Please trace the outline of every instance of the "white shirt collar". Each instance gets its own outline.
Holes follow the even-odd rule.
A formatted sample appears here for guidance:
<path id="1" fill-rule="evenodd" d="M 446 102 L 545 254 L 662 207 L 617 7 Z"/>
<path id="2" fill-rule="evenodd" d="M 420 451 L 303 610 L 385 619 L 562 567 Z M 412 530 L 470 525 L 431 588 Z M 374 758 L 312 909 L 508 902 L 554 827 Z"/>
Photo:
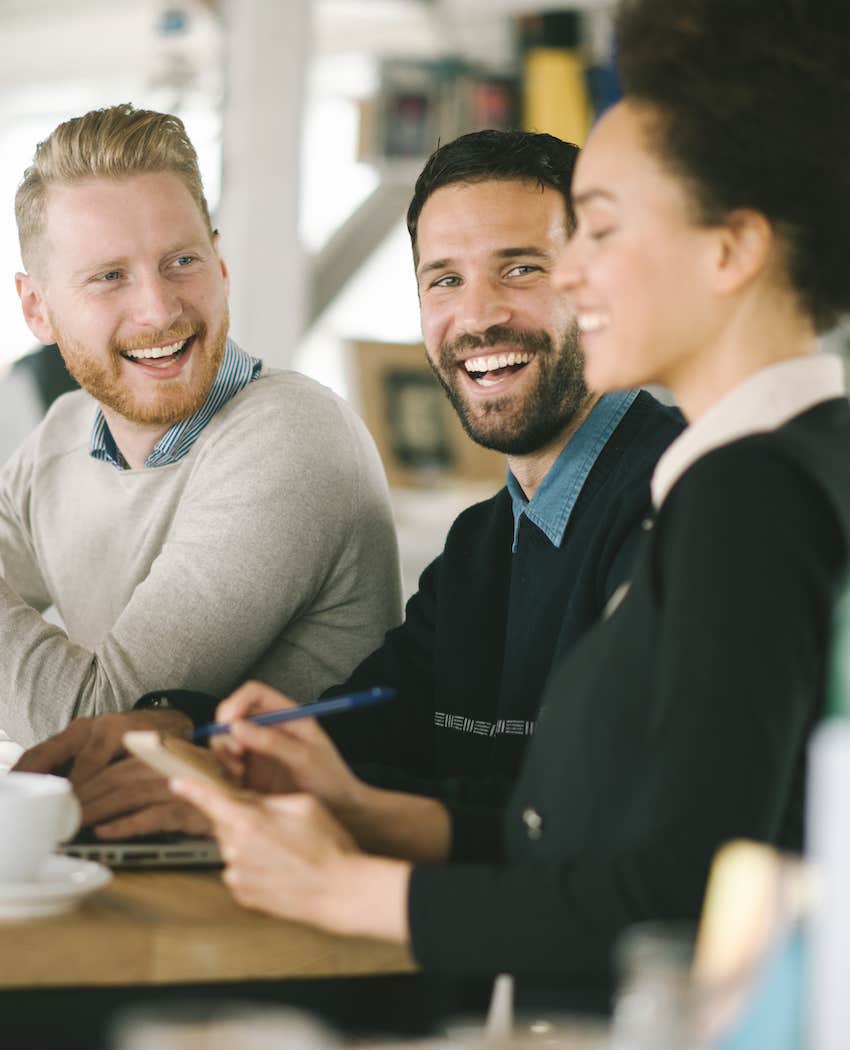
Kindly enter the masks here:
<path id="1" fill-rule="evenodd" d="M 751 434 L 774 430 L 817 403 L 846 395 L 843 360 L 835 354 L 817 353 L 787 360 L 760 370 L 735 387 L 685 430 L 669 447 L 657 463 L 651 485 L 653 507 L 660 507 L 673 485 L 694 462 L 710 451 Z"/>

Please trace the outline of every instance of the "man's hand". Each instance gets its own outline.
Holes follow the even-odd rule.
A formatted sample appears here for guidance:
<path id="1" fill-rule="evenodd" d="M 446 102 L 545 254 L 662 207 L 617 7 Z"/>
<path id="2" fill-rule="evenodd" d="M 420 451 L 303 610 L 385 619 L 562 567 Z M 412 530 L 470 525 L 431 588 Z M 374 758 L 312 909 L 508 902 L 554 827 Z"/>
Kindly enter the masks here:
<path id="1" fill-rule="evenodd" d="M 123 736 L 126 731 L 153 729 L 165 734 L 188 736 L 192 729 L 191 721 L 179 711 L 169 710 L 134 711 L 77 719 L 64 731 L 25 752 L 14 767 L 15 771 L 50 772 L 70 763 L 68 774 L 82 807 L 83 825 L 97 825 L 98 836 L 113 838 L 164 831 L 178 830 L 193 834 L 209 833 L 209 825 L 197 811 L 171 796 L 163 777 L 138 760 L 126 759 L 113 763 L 113 759 L 123 753 Z"/>
<path id="2" fill-rule="evenodd" d="M 24 752 L 14 767 L 15 771 L 48 773 L 70 764 L 67 774 L 75 788 L 89 779 L 109 764 L 115 756 L 123 753 L 123 734 L 132 730 L 156 730 L 165 734 L 189 737 L 193 728 L 188 716 L 172 708 L 146 711 L 130 711 L 76 719 L 63 731 Z"/>
<path id="3" fill-rule="evenodd" d="M 211 825 L 201 812 L 173 795 L 169 789 L 167 778 L 141 760 L 133 757 L 114 762 L 75 789 L 81 805 L 83 825 L 93 825 L 98 839 L 120 839 L 164 832 L 181 832 L 192 835 L 211 835 Z"/>

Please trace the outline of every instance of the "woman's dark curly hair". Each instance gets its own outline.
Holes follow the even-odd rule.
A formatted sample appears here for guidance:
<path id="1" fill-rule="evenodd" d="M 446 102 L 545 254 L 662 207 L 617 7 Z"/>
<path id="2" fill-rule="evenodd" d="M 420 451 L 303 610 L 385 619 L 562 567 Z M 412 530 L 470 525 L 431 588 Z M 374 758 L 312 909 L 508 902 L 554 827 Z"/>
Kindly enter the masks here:
<path id="1" fill-rule="evenodd" d="M 649 105 L 655 113 L 651 144 L 665 164 L 690 183 L 701 221 L 713 223 L 740 206 L 762 211 L 787 245 L 790 280 L 819 332 L 830 328 L 842 313 L 850 312 L 850 0 L 621 0 L 617 23 L 617 62 L 625 96 Z"/>

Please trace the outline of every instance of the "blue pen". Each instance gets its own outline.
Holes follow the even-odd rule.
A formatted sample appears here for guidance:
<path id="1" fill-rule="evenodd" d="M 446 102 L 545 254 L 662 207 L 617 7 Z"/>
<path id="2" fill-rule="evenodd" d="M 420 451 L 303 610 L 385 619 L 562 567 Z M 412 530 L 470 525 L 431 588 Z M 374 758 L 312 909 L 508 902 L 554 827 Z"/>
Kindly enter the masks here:
<path id="1" fill-rule="evenodd" d="M 277 710 L 248 716 L 247 721 L 261 725 L 270 725 L 306 717 L 318 717 L 389 700 L 395 697 L 397 690 L 387 687 L 374 687 L 367 690 L 305 703 L 293 708 Z M 192 741 L 198 742 L 213 736 L 228 733 L 230 729 L 230 723 L 211 723 L 196 728 L 192 735 Z"/>

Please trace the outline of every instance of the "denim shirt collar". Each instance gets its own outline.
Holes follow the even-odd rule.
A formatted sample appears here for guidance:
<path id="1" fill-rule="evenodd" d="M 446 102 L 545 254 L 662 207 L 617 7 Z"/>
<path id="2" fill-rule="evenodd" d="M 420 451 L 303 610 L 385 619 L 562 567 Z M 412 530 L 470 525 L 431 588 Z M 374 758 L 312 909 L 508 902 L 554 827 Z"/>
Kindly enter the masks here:
<path id="1" fill-rule="evenodd" d="M 160 439 L 151 451 L 144 466 L 155 467 L 178 462 L 187 454 L 206 425 L 228 401 L 258 377 L 262 368 L 262 361 L 252 357 L 238 347 L 234 341 L 228 338 L 220 366 L 203 405 L 194 414 L 172 426 Z M 119 469 L 129 469 L 110 431 L 102 410 L 97 408 L 91 435 L 89 452 L 92 457 L 109 463 Z"/>
<path id="2" fill-rule="evenodd" d="M 520 522 L 523 514 L 541 530 L 555 547 L 561 547 L 567 526 L 584 484 L 604 446 L 638 395 L 636 389 L 602 396 L 552 465 L 529 502 L 513 473 L 509 469 L 506 484 L 511 497 L 514 520 L 514 537 L 512 549 L 516 553 Z"/>

